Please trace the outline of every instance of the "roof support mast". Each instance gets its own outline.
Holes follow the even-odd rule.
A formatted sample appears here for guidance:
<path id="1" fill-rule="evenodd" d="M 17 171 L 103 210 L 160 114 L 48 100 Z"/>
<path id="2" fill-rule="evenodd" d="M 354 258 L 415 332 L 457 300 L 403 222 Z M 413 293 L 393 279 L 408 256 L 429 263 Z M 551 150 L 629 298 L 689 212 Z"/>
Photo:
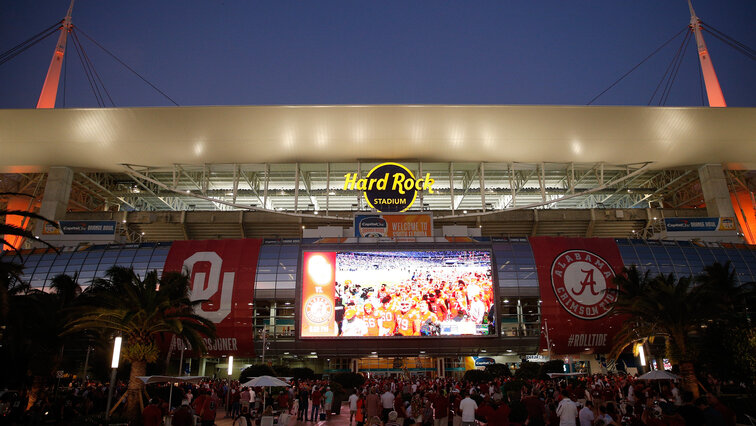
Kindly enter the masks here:
<path id="1" fill-rule="evenodd" d="M 74 0 L 71 0 L 70 6 L 62 24 L 58 40 L 38 102 L 37 108 L 54 108 L 58 89 L 61 70 L 66 47 L 67 35 L 72 30 L 72 22 L 71 17 L 74 4 Z"/>
<path id="2" fill-rule="evenodd" d="M 700 63 L 705 84 L 710 107 L 726 107 L 726 103 L 717 77 L 701 31 L 701 24 L 699 19 L 696 15 L 690 0 L 688 2 L 691 18 L 690 24 L 695 36 Z"/>

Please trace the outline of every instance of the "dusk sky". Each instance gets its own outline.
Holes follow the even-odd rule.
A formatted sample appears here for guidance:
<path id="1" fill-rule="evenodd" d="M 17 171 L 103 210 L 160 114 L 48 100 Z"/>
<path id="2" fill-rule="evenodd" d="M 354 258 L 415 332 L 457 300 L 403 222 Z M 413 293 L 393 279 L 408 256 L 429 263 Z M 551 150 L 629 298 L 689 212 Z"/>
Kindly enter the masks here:
<path id="1" fill-rule="evenodd" d="M 582 1 L 257 1 L 207 0 L 111 1 L 76 0 L 73 23 L 182 105 L 381 104 L 531 104 L 584 105 L 688 24 L 689 16 L 686 0 Z M 57 37 L 57 33 L 0 67 L 0 108 L 35 108 Z M 68 8 L 68 0 L 7 0 L 0 11 L 0 48 L 3 52 L 61 19 Z M 756 63 L 711 35 L 704 33 L 728 106 L 756 107 Z M 172 104 L 80 34 L 79 38 L 117 106 L 163 106 Z M 683 40 L 682 34 L 594 104 L 601 105 L 646 105 Z M 756 0 L 693 0 L 698 16 L 705 22 L 751 48 L 756 48 Z M 697 57 L 693 40 L 688 46 L 666 106 L 702 106 Z M 65 107 L 98 107 L 70 38 L 67 53 Z M 63 107 L 63 77 L 56 107 Z"/>

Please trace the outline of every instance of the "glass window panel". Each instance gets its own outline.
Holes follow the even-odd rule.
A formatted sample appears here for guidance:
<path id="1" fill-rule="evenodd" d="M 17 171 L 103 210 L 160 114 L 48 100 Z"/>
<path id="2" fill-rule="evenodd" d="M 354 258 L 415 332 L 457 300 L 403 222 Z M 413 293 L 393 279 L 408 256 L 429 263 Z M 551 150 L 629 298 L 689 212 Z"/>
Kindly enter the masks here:
<path id="1" fill-rule="evenodd" d="M 276 267 L 272 266 L 258 266 L 257 271 L 257 275 L 263 274 L 267 274 L 276 273 L 277 269 Z"/>
<path id="2" fill-rule="evenodd" d="M 520 287 L 538 287 L 538 283 L 537 279 L 528 279 L 526 280 L 520 279 L 519 282 Z"/>
<path id="3" fill-rule="evenodd" d="M 292 259 L 290 258 L 297 259 L 299 256 L 299 245 L 286 245 L 281 247 L 279 258 L 283 258 Z"/>
<path id="4" fill-rule="evenodd" d="M 258 281 L 256 285 L 256 289 L 262 290 L 271 289 L 269 290 L 275 289 L 275 281 Z"/>
<path id="5" fill-rule="evenodd" d="M 97 269 L 98 265 L 94 264 L 85 264 L 81 266 L 80 270 L 83 271 L 93 271 Z"/>
<path id="6" fill-rule="evenodd" d="M 294 289 L 295 287 L 295 282 L 293 281 L 278 281 L 276 285 L 277 290 L 278 289 Z"/>
<path id="7" fill-rule="evenodd" d="M 148 269 L 148 263 L 144 262 L 140 262 L 136 263 L 133 263 L 132 266 L 135 269 L 140 269 L 145 270 L 143 269 Z"/>
<path id="8" fill-rule="evenodd" d="M 53 264 L 52 260 L 45 260 L 47 259 L 40 261 L 37 266 L 38 267 L 48 267 L 52 265 Z"/>
<path id="9" fill-rule="evenodd" d="M 277 258 L 272 258 L 274 259 L 268 258 L 260 258 L 258 262 L 259 267 L 260 266 L 278 266 L 279 263 Z"/>
<path id="10" fill-rule="evenodd" d="M 260 282 L 271 281 L 275 281 L 276 277 L 276 273 L 269 274 L 265 273 L 267 274 L 257 274 L 256 279 L 258 283 Z"/>
<path id="11" fill-rule="evenodd" d="M 280 246 L 276 245 L 266 245 L 268 246 L 263 246 L 260 251 L 259 257 L 262 258 L 278 258 L 279 256 L 280 250 Z"/>
<path id="12" fill-rule="evenodd" d="M 294 281 L 296 278 L 296 274 L 292 273 L 286 274 L 279 274 L 281 273 L 277 274 L 277 280 L 279 281 L 283 280 L 288 281 Z"/>
<path id="13" fill-rule="evenodd" d="M 517 278 L 517 273 L 515 272 L 499 272 L 498 276 L 500 280 L 505 279 L 512 279 Z"/>
<path id="14" fill-rule="evenodd" d="M 505 287 L 509 288 L 518 287 L 518 281 L 515 279 L 500 279 L 499 282 L 500 287 Z"/>
<path id="15" fill-rule="evenodd" d="M 292 258 L 288 259 L 283 258 L 279 259 L 279 265 L 295 267 L 298 265 L 298 258 Z"/>

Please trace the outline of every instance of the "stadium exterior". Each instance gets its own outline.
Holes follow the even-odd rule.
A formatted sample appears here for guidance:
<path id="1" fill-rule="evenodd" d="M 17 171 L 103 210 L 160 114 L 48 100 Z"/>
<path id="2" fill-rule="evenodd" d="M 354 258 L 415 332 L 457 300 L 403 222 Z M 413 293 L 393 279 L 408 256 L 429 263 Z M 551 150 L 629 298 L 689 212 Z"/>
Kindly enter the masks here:
<path id="1" fill-rule="evenodd" d="M 219 338 L 209 357 L 194 363 L 193 371 L 208 374 L 223 367 L 225 357 L 300 363 L 324 372 L 351 370 L 394 372 L 404 370 L 449 374 L 466 369 L 465 362 L 518 362 L 523 358 L 568 357 L 575 367 L 599 371 L 617 319 L 599 309 L 607 299 L 580 306 L 562 296 L 572 288 L 567 278 L 571 263 L 595 272 L 599 283 L 585 279 L 577 284 L 604 289 L 624 266 L 636 265 L 653 273 L 697 274 L 709 263 L 731 261 L 740 283 L 756 281 L 756 258 L 753 197 L 756 162 L 756 114 L 749 108 L 556 107 L 528 106 L 298 106 L 294 107 L 223 107 L 0 111 L 1 192 L 25 192 L 42 200 L 38 205 L 11 196 L 4 199 L 8 207 L 34 210 L 61 223 L 61 231 L 21 222 L 41 238 L 66 248 L 59 254 L 36 246 L 34 241 L 16 242 L 25 259 L 24 277 L 33 287 L 45 289 L 53 275 L 77 273 L 84 286 L 114 265 L 132 266 L 139 274 L 198 265 L 192 272 L 195 295 L 212 301 L 201 308 L 219 324 Z M 490 252 L 494 293 L 495 333 L 483 336 L 339 338 L 302 336 L 304 259 L 307 252 L 408 252 L 478 250 Z M 347 185 L 350 173 L 362 179 L 386 162 L 400 164 L 412 177 L 423 178 L 402 217 L 423 233 L 360 234 L 360 217 L 380 217 L 371 199 L 356 185 Z M 386 213 L 383 223 L 397 219 Z"/>

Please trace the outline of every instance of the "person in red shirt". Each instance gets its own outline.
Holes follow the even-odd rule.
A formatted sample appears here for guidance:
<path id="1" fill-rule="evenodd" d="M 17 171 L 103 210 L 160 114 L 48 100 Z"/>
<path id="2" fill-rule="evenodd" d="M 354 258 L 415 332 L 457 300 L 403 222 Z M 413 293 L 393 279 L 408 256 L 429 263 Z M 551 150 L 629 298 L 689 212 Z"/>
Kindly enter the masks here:
<path id="1" fill-rule="evenodd" d="M 439 390 L 439 392 L 435 394 L 432 400 L 432 406 L 434 413 L 434 426 L 448 426 L 449 403 L 449 399 L 444 395 L 444 390 Z"/>
<path id="2" fill-rule="evenodd" d="M 202 426 L 213 426 L 215 422 L 217 408 L 218 408 L 220 404 L 220 400 L 213 391 L 209 391 L 208 390 L 209 394 L 203 394 L 199 408 L 198 414 L 200 418 Z"/>
<path id="3" fill-rule="evenodd" d="M 317 417 L 319 413 L 321 405 L 321 399 L 322 395 L 318 389 L 314 388 L 311 394 L 311 402 L 312 406 L 311 411 L 311 421 L 315 422 L 319 421 Z"/>
<path id="4" fill-rule="evenodd" d="M 145 407 L 142 413 L 142 417 L 144 426 L 158 426 L 162 425 L 163 419 L 162 420 L 163 415 L 162 411 L 159 406 L 159 399 L 152 399 L 149 405 Z"/>

